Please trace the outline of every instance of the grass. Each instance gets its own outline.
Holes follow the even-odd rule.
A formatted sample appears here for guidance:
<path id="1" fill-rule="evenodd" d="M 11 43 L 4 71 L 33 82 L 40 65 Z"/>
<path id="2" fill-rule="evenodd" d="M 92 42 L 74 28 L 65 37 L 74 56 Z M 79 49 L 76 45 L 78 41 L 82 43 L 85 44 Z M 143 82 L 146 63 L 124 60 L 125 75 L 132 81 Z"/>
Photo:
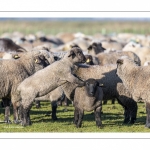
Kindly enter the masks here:
<path id="1" fill-rule="evenodd" d="M 85 34 L 92 35 L 99 33 L 106 34 L 117 33 L 122 32 L 133 33 L 146 34 L 150 34 L 150 30 L 149 25 L 150 27 L 150 22 L 131 22 L 127 21 L 125 22 L 105 21 L 101 22 L 103 21 L 72 21 L 74 22 L 68 21 L 16 21 L 8 20 L 6 21 L 0 21 L 0 34 L 2 34 L 6 32 L 11 33 L 15 31 L 18 31 L 25 34 L 33 34 L 39 31 L 41 31 L 45 33 L 46 35 L 50 34 L 55 35 L 61 32 L 66 32 L 70 33 L 81 32 Z"/>
<path id="2" fill-rule="evenodd" d="M 85 112 L 84 118 L 83 120 L 83 124 L 81 128 L 76 128 L 73 123 L 73 117 L 74 107 L 70 104 L 68 107 L 68 111 L 64 113 L 64 106 L 59 106 L 58 109 L 57 113 L 58 119 L 57 121 L 52 121 L 51 116 L 45 116 L 46 113 L 51 110 L 49 102 L 43 102 L 41 103 L 41 107 L 40 109 L 36 109 L 34 104 L 31 110 L 31 120 L 33 124 L 31 126 L 23 127 L 21 125 L 11 124 L 0 123 L 0 132 L 10 133 L 11 132 L 41 132 L 49 132 L 68 133 L 72 132 L 77 133 L 75 132 L 82 133 L 87 133 L 87 132 L 91 133 L 110 132 L 114 133 L 115 132 L 141 133 L 146 132 L 150 132 L 150 130 L 144 127 L 145 122 L 146 118 L 145 107 L 144 103 L 138 103 L 138 111 L 136 123 L 133 125 L 122 125 L 123 119 L 123 109 L 118 103 L 112 104 L 109 101 L 107 105 L 103 105 L 103 113 L 102 117 L 103 127 L 101 128 L 97 128 L 95 124 L 94 118 L 94 114 L 91 112 Z M 0 115 L 0 120 L 3 120 L 4 114 L 3 116 L 4 109 L 0 109 L 1 110 Z M 11 121 L 12 119 L 12 114 L 11 116 Z"/>

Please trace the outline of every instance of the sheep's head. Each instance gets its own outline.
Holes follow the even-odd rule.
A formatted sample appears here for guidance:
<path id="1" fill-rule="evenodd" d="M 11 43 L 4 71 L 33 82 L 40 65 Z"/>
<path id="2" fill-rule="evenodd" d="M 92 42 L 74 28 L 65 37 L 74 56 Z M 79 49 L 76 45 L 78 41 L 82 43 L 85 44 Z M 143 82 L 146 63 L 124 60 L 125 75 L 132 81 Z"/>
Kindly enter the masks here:
<path id="1" fill-rule="evenodd" d="M 86 92 L 89 97 L 93 97 L 94 96 L 96 92 L 97 86 L 103 86 L 101 85 L 100 85 L 98 81 L 92 78 L 91 78 L 85 81 L 85 88 Z"/>
<path id="2" fill-rule="evenodd" d="M 88 48 L 88 53 L 91 53 L 93 50 L 95 54 L 97 54 L 105 51 L 106 49 L 101 46 L 103 45 L 99 42 L 93 42 Z"/>
<path id="3" fill-rule="evenodd" d="M 70 51 L 68 57 L 71 57 L 74 64 L 75 63 L 83 63 L 87 60 L 86 59 L 82 51 L 79 47 L 73 47 Z"/>

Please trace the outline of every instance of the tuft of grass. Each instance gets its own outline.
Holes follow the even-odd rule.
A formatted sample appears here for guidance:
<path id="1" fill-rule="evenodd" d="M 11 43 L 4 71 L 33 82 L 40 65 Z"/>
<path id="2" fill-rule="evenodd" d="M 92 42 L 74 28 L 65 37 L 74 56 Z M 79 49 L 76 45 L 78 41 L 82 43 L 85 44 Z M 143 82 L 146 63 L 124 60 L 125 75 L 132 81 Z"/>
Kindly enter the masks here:
<path id="1" fill-rule="evenodd" d="M 76 128 L 73 122 L 74 107 L 71 105 L 67 106 L 68 111 L 64 113 L 64 106 L 59 106 L 58 109 L 57 113 L 58 119 L 57 121 L 53 121 L 50 116 L 46 116 L 46 113 L 50 111 L 51 110 L 49 102 L 42 102 L 41 104 L 41 108 L 37 110 L 34 104 L 31 110 L 31 118 L 32 124 L 31 126 L 23 127 L 21 125 L 0 123 L 0 132 L 7 132 L 5 133 L 14 132 L 52 132 L 57 133 L 55 132 L 62 133 L 66 132 L 70 133 L 75 132 L 81 133 L 92 132 L 96 133 L 103 132 L 112 132 L 110 133 L 119 132 L 126 132 L 130 133 L 145 132 L 150 132 L 150 129 L 148 129 L 144 127 L 146 118 L 146 114 L 144 106 L 144 103 L 138 103 L 138 111 L 136 123 L 133 125 L 123 125 L 122 123 L 124 118 L 123 115 L 123 108 L 116 102 L 115 104 L 111 104 L 111 102 L 107 102 L 109 103 L 105 105 L 103 105 L 103 109 L 102 120 L 103 126 L 100 128 L 96 127 L 96 124 L 94 118 L 94 113 L 92 112 L 85 112 L 84 118 L 83 119 L 83 123 L 81 128 Z M 5 111 L 2 107 L 0 110 L 0 120 L 3 120 L 4 116 L 3 112 Z M 13 119 L 12 115 L 10 116 L 11 120 Z"/>

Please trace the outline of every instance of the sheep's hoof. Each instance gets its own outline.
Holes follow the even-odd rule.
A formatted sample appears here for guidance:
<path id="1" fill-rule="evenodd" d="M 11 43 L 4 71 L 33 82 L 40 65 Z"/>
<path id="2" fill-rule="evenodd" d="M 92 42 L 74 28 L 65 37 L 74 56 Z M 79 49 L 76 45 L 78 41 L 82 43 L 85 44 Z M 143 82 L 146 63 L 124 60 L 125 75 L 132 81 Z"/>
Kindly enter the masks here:
<path id="1" fill-rule="evenodd" d="M 125 118 L 123 122 L 123 124 L 128 124 L 130 122 L 130 118 Z"/>
<path id="2" fill-rule="evenodd" d="M 39 109 L 42 107 L 38 105 L 37 106 L 36 104 L 36 108 Z"/>
<path id="3" fill-rule="evenodd" d="M 150 123 L 148 123 L 146 124 L 145 125 L 146 128 L 150 128 Z"/>
<path id="4" fill-rule="evenodd" d="M 67 112 L 69 110 L 66 108 L 62 110 L 65 112 Z"/>
<path id="5" fill-rule="evenodd" d="M 3 121 L 7 124 L 11 124 L 13 123 L 9 120 L 5 120 Z"/>
<path id="6" fill-rule="evenodd" d="M 79 126 L 77 123 L 76 127 L 79 128 L 81 128 L 81 123 Z"/>
<path id="7" fill-rule="evenodd" d="M 18 124 L 22 121 L 17 120 L 12 121 L 16 124 Z"/>
<path id="8" fill-rule="evenodd" d="M 133 125 L 135 123 L 135 119 L 133 120 L 132 118 L 128 123 L 128 124 Z"/>
<path id="9" fill-rule="evenodd" d="M 52 121 L 53 119 L 54 121 L 59 119 L 56 117 L 52 117 Z"/>

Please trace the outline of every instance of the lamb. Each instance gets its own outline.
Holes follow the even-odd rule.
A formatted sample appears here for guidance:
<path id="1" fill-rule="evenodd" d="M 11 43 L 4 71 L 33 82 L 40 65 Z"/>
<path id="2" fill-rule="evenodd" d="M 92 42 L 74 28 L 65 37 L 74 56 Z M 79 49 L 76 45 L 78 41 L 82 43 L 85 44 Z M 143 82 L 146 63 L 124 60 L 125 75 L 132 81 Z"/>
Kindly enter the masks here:
<path id="1" fill-rule="evenodd" d="M 26 126 L 31 124 L 30 118 L 29 111 L 32 106 L 32 103 L 36 97 L 44 96 L 59 86 L 67 82 L 75 83 L 81 86 L 85 85 L 84 84 L 84 82 L 73 75 L 72 73 L 74 70 L 74 65 L 76 65 L 79 63 L 84 63 L 86 59 L 81 49 L 77 47 L 73 47 L 65 56 L 65 57 L 60 60 L 55 62 L 49 66 L 37 72 L 33 75 L 30 77 L 26 79 L 19 85 L 17 89 L 18 91 L 17 99 L 19 103 L 21 102 L 20 109 L 21 107 L 22 117 L 22 125 Z M 41 80 L 41 78 L 44 78 L 44 80 Z"/>
<path id="2" fill-rule="evenodd" d="M 99 86 L 99 82 L 94 79 L 91 78 L 85 81 L 85 86 L 81 87 L 77 87 L 75 90 L 74 101 L 74 108 L 75 106 L 74 115 L 74 122 L 77 128 L 80 128 L 82 124 L 83 114 L 84 116 L 84 111 L 93 111 L 94 109 L 96 125 L 99 127 L 102 125 L 101 116 L 102 103 L 103 95 L 103 91 L 101 87 Z"/>
<path id="3" fill-rule="evenodd" d="M 130 94 L 123 88 L 124 89 L 120 91 L 118 87 L 117 89 L 118 83 L 122 83 L 121 79 L 117 76 L 116 75 L 116 65 L 111 65 L 101 66 L 95 65 L 91 66 L 85 65 L 80 65 L 76 72 L 75 73 L 78 77 L 85 81 L 86 80 L 90 78 L 92 78 L 96 79 L 105 86 L 103 89 L 103 94 L 104 92 L 103 101 L 111 99 L 116 98 L 125 109 L 125 112 L 129 111 L 127 112 L 131 113 L 127 116 L 131 116 L 128 119 L 126 114 L 124 119 L 123 123 L 127 123 L 134 124 L 134 123 L 136 119 L 137 108 L 137 104 L 133 102 L 133 100 Z M 74 99 L 74 91 L 77 86 L 76 84 L 71 83 L 67 82 L 61 86 L 64 92 L 68 99 L 73 101 Z M 133 107 L 133 111 L 132 112 L 130 111 Z M 120 96 L 124 94 L 124 96 L 122 97 Z"/>
<path id="4" fill-rule="evenodd" d="M 37 71 L 49 65 L 49 61 L 47 60 L 50 58 L 45 57 L 43 53 L 39 51 L 33 51 L 31 52 L 21 53 L 22 57 L 21 57 L 18 59 L 0 60 L 0 68 L 1 68 L 0 72 L 1 76 L 0 83 L 0 99 L 1 97 L 3 101 L 8 101 L 8 99 L 12 101 L 13 106 L 14 122 L 17 123 L 18 123 L 17 107 L 16 100 L 16 89 L 21 82 L 26 78 L 33 74 Z M 5 118 L 5 122 L 9 123 L 9 112 L 4 111 L 6 112 Z M 17 57 L 19 57 L 18 54 Z M 7 105 L 4 106 L 7 107 Z"/>
<path id="5" fill-rule="evenodd" d="M 0 38 L 0 51 L 3 52 L 7 52 L 11 51 L 16 52 L 26 52 L 26 50 L 22 47 L 14 43 L 11 39 L 5 38 Z"/>
<path id="6" fill-rule="evenodd" d="M 145 127 L 146 127 L 150 128 L 150 96 L 149 98 L 150 93 L 149 91 L 150 85 L 149 87 L 150 80 L 149 76 L 150 72 L 150 67 L 148 66 L 137 66 L 130 58 L 126 57 L 123 57 L 117 60 L 117 73 L 116 73 L 121 79 L 126 89 L 128 89 L 131 94 L 133 98 L 136 102 L 141 101 L 145 102 L 146 106 L 146 112 L 147 114 Z"/>

